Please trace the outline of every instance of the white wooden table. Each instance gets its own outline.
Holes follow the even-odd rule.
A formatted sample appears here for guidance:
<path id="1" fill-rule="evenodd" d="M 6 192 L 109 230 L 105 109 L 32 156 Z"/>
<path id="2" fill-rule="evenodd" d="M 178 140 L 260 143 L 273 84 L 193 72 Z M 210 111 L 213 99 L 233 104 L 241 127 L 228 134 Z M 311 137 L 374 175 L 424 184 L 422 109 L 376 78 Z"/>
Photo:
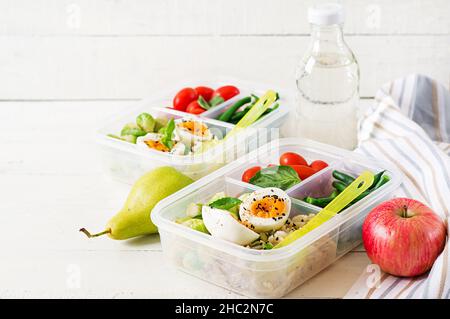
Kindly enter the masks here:
<path id="1" fill-rule="evenodd" d="M 173 82 L 192 77 L 199 79 L 220 75 L 274 83 L 278 87 L 293 88 L 295 68 L 308 44 L 310 31 L 306 17 L 307 8 L 318 0 L 131 0 L 127 1 L 93 0 L 0 0 L 0 207 L 0 297 L 235 297 L 232 293 L 170 269 L 163 260 L 158 236 L 122 242 L 101 238 L 89 240 L 77 231 L 83 226 L 100 231 L 108 219 L 119 210 L 130 188 L 104 178 L 93 140 L 94 128 L 111 114 L 129 107 L 132 99 L 138 99 L 158 90 L 170 88 Z M 360 94 L 367 99 L 372 98 L 379 87 L 387 81 L 414 72 L 424 73 L 445 84 L 449 81 L 450 29 L 449 0 L 335 0 L 343 3 L 346 9 L 345 38 L 357 57 L 361 70 Z M 291 293 L 288 297 L 342 297 L 370 262 L 358 248 Z"/>
<path id="2" fill-rule="evenodd" d="M 195 298 L 236 297 L 240 296 L 170 268 L 163 258 L 158 235 L 127 241 L 115 241 L 106 237 L 89 240 L 77 230 L 84 225 L 92 230 L 101 230 L 109 218 L 119 210 L 129 190 L 129 186 L 111 181 L 104 176 L 93 139 L 95 129 L 101 121 L 115 112 L 128 108 L 132 102 L 2 102 L 0 106 L 0 133 L 0 223 L 2 227 L 0 234 L 0 297 L 90 297 L 109 298 L 148 297 Z M 364 252 L 358 248 L 287 296 L 295 298 L 324 297 L 329 298 L 342 297 L 356 280 L 369 262 Z"/>

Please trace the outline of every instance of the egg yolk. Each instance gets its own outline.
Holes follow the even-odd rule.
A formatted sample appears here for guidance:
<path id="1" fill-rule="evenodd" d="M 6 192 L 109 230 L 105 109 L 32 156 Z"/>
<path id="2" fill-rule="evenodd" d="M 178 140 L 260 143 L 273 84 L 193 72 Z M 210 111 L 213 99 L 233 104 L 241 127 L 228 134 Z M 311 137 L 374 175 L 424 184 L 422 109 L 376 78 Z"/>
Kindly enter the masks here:
<path id="1" fill-rule="evenodd" d="M 253 201 L 250 210 L 251 214 L 257 217 L 266 218 L 273 218 L 278 217 L 284 214 L 286 206 L 283 198 L 279 198 L 276 196 L 267 196 L 261 199 Z"/>
<path id="2" fill-rule="evenodd" d="M 205 135 L 208 128 L 204 125 L 200 123 L 192 121 L 188 121 L 180 123 L 180 126 L 188 131 L 194 135 L 199 136 L 203 136 Z"/>
<path id="3" fill-rule="evenodd" d="M 169 152 L 170 150 L 169 148 L 159 141 L 149 140 L 145 140 L 144 143 L 150 148 L 160 151 L 165 152 Z"/>

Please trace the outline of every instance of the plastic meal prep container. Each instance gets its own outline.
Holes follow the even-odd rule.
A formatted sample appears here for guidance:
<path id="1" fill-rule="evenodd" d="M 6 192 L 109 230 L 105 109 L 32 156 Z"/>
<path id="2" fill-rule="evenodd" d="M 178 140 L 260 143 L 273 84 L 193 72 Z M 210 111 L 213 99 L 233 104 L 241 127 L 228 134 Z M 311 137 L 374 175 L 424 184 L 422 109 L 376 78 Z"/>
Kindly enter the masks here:
<path id="1" fill-rule="evenodd" d="M 244 295 L 259 298 L 275 298 L 283 296 L 328 266 L 361 243 L 361 228 L 365 217 L 373 207 L 385 200 L 389 199 L 392 193 L 402 183 L 402 175 L 391 166 L 349 151 L 308 140 L 288 138 L 273 141 L 246 155 L 163 200 L 153 210 L 151 216 L 153 222 L 158 226 L 164 255 L 174 266 L 188 273 L 207 281 Z M 276 164 L 280 155 L 287 151 L 300 153 L 308 162 L 319 159 L 329 162 L 328 167 L 295 185 L 286 191 L 292 202 L 290 217 L 300 214 L 318 213 L 321 208 L 309 204 L 301 200 L 306 196 L 327 196 L 331 193 L 332 171 L 336 169 L 355 176 L 366 170 L 376 173 L 383 170 L 391 178 L 389 182 L 296 241 L 282 248 L 269 250 L 255 250 L 219 239 L 176 223 L 175 220 L 185 216 L 185 210 L 188 204 L 204 202 L 218 192 L 225 192 L 227 196 L 236 196 L 259 189 L 260 187 L 242 182 L 240 178 L 243 171 L 256 164 L 264 167 L 271 163 Z"/>
<path id="2" fill-rule="evenodd" d="M 169 165 L 196 180 L 208 174 L 248 152 L 255 149 L 273 139 L 278 137 L 278 130 L 270 130 L 280 128 L 287 117 L 290 105 L 290 96 L 288 92 L 281 91 L 268 85 L 256 84 L 229 79 L 210 82 L 206 81 L 198 82 L 191 81 L 172 86 L 177 90 L 163 93 L 157 97 L 142 100 L 128 112 L 117 116 L 97 131 L 96 140 L 100 147 L 100 154 L 107 173 L 114 179 L 130 184 L 145 173 L 157 167 Z M 203 153 L 190 156 L 183 156 L 170 154 L 149 149 L 144 151 L 133 144 L 107 136 L 113 134 L 119 135 L 122 128 L 126 123 L 134 122 L 139 113 L 146 112 L 155 117 L 163 116 L 177 118 L 191 118 L 206 124 L 215 133 L 223 138 L 235 125 L 217 120 L 218 116 L 240 99 L 251 94 L 262 95 L 270 88 L 279 93 L 280 97 L 278 101 L 279 107 L 256 122 L 247 129 L 228 141 Z M 199 115 L 195 115 L 166 108 L 172 105 L 173 96 L 183 87 L 207 86 L 214 88 L 229 84 L 237 86 L 240 90 L 240 94 L 225 102 L 206 111 Z M 255 130 L 259 128 L 265 128 L 269 130 Z"/>

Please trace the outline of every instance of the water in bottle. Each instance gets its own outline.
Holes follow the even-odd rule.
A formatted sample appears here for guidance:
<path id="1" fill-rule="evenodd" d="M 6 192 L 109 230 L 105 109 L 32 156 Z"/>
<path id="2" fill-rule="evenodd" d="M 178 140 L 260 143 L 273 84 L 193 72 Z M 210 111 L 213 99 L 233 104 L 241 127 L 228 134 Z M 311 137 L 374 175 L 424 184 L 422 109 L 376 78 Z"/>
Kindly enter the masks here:
<path id="1" fill-rule="evenodd" d="M 359 97 L 359 67 L 353 53 L 344 41 L 342 27 L 344 19 L 342 6 L 337 4 L 323 4 L 311 8 L 308 12 L 308 19 L 311 25 L 311 40 L 308 48 L 297 71 L 296 80 L 297 87 L 296 124 L 297 135 L 348 149 L 355 149 L 357 142 L 358 103 Z"/>

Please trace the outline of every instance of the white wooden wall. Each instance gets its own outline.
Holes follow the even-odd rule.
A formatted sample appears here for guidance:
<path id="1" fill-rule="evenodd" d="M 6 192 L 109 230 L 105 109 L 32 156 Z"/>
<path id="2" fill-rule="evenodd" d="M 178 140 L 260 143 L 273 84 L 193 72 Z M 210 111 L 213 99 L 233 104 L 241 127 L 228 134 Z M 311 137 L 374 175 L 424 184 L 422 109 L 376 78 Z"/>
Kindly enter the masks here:
<path id="1" fill-rule="evenodd" d="M 154 90 L 168 86 L 174 81 L 212 75 L 228 75 L 293 87 L 295 67 L 308 42 L 309 28 L 306 19 L 307 7 L 318 1 L 281 0 L 0 0 L 0 100 L 62 100 L 133 99 L 147 96 Z M 361 96 L 371 98 L 381 84 L 396 77 L 415 72 L 427 74 L 446 84 L 450 81 L 450 0 L 343 0 L 347 15 L 345 29 L 347 41 L 356 54 L 361 66 Z"/>

